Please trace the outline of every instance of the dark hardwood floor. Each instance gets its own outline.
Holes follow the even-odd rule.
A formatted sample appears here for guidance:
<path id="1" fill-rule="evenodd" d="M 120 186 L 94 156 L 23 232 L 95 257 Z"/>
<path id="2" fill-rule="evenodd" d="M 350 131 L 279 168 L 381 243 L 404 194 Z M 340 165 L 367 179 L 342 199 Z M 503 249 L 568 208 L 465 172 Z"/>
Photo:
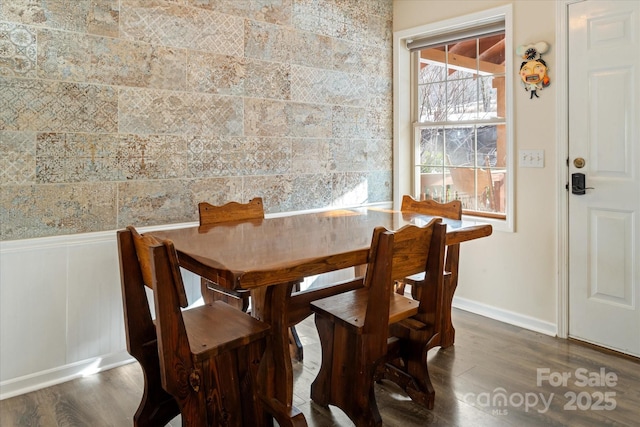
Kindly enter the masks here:
<path id="1" fill-rule="evenodd" d="M 429 351 L 430 374 L 437 393 L 435 407 L 432 412 L 414 404 L 400 389 L 387 382 L 378 385 L 376 395 L 385 425 L 402 427 L 425 426 L 640 426 L 640 362 L 636 359 L 625 357 L 568 340 L 557 339 L 454 309 L 454 323 L 457 333 L 455 346 L 444 350 L 436 349 Z M 0 426 L 132 426 L 131 418 L 141 396 L 142 374 L 137 363 L 125 366 L 6 400 L 0 402 Z M 319 343 L 313 321 L 310 317 L 296 328 L 304 345 L 304 363 L 294 362 L 294 404 L 304 412 L 310 426 L 349 426 L 353 423 L 336 407 L 321 408 L 309 400 L 309 388 L 319 368 L 320 358 Z M 182 425 L 177 417 L 170 425 L 176 427 Z"/>

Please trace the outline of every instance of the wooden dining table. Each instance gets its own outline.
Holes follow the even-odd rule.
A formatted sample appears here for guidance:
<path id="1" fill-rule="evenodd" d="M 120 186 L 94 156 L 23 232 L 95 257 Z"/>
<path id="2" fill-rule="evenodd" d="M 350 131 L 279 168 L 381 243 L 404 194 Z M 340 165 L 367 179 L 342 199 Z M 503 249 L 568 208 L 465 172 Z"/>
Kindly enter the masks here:
<path id="1" fill-rule="evenodd" d="M 211 226 L 198 226 L 150 232 L 156 238 L 173 240 L 181 267 L 230 289 L 249 289 L 252 294 L 252 315 L 270 324 L 273 331 L 260 364 L 258 378 L 258 392 L 263 403 L 267 405 L 281 426 L 307 426 L 304 415 L 293 405 L 293 367 L 289 350 L 289 328 L 312 314 L 310 304 L 313 300 L 361 286 L 361 280 L 349 280 L 322 287 L 293 292 L 295 286 L 309 276 L 365 265 L 374 228 L 379 225 L 393 231 L 409 224 L 424 225 L 431 220 L 430 216 L 371 207 L 341 209 L 253 220 L 227 222 Z M 492 233 L 492 225 L 467 221 L 443 219 L 447 227 L 446 244 L 453 245 L 488 236 Z M 443 330 L 450 324 L 451 300 L 443 308 Z M 454 290 L 457 280 L 457 258 L 455 264 Z"/>

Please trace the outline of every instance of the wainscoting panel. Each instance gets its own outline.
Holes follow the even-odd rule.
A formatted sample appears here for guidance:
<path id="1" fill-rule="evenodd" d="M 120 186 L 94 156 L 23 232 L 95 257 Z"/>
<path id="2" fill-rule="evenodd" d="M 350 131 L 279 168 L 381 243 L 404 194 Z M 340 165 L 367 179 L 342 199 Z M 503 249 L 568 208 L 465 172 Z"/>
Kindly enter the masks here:
<path id="1" fill-rule="evenodd" d="M 133 361 L 126 347 L 116 235 L 115 231 L 0 242 L 0 400 Z M 187 295 L 191 305 L 201 304 L 200 283 L 198 276 L 182 270 Z M 195 224 L 186 223 L 154 228 L 176 228 Z M 139 228 L 139 232 L 145 232 L 152 228 Z"/>
<path id="2" fill-rule="evenodd" d="M 110 234 L 107 238 L 70 243 L 67 249 L 68 257 L 67 320 L 67 363 L 72 363 L 118 351 L 125 348 L 125 337 L 117 247 L 115 236 Z"/>
<path id="3" fill-rule="evenodd" d="M 0 252 L 0 385 L 8 380 L 61 366 L 66 363 L 66 350 L 64 344 L 66 340 L 67 256 L 64 244 L 60 242 L 48 242 L 44 239 L 18 241 L 16 245 L 2 243 Z"/>

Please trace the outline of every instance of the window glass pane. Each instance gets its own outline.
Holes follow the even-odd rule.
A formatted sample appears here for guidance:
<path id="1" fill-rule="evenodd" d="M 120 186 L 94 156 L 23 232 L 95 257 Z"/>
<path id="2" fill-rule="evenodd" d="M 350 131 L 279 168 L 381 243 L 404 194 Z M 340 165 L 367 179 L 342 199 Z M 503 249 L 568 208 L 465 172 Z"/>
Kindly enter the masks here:
<path id="1" fill-rule="evenodd" d="M 418 76 L 418 83 L 431 83 L 444 81 L 446 77 L 445 58 L 445 52 L 441 49 L 426 49 L 420 52 L 420 66 Z"/>
<path id="2" fill-rule="evenodd" d="M 448 115 L 447 117 L 448 121 L 466 121 L 476 119 L 477 115 L 477 103 L 478 99 L 477 92 L 477 82 L 475 78 L 469 78 L 458 80 L 450 80 L 448 84 Z"/>
<path id="3" fill-rule="evenodd" d="M 441 203 L 445 203 L 456 199 L 455 198 L 451 178 L 448 168 L 444 168 L 439 172 L 425 173 L 421 175 L 421 191 L 420 198 L 421 200 L 430 199 Z"/>
<path id="4" fill-rule="evenodd" d="M 455 78 L 465 78 L 477 74 L 477 44 L 476 39 L 472 39 L 447 45 L 447 63 L 449 74 L 456 72 L 456 71 L 462 74 L 468 74 L 465 76 L 462 75 Z"/>
<path id="5" fill-rule="evenodd" d="M 450 63 L 448 69 L 450 73 L 446 76 L 449 81 L 465 79 L 471 79 L 475 77 L 477 73 L 475 69 L 467 69 L 460 66 L 452 66 Z M 470 60 L 475 63 L 475 59 Z M 453 57 L 456 58 L 455 54 Z M 471 65 L 473 64 L 468 64 Z"/>
<path id="6" fill-rule="evenodd" d="M 463 209 L 478 211 L 494 211 L 493 202 L 493 194 L 491 176 L 490 171 L 486 169 L 462 168 L 451 168 L 452 187 L 454 196 L 463 203 Z"/>
<path id="7" fill-rule="evenodd" d="M 447 164 L 451 166 L 474 166 L 475 144 L 475 137 L 474 126 L 462 126 L 458 127 L 448 127 L 445 131 L 445 149 Z"/>
<path id="8" fill-rule="evenodd" d="M 507 154 L 507 140 L 506 125 L 501 124 L 495 126 L 496 130 L 496 147 L 495 162 L 491 163 L 493 167 L 502 169 L 506 168 Z"/>
<path id="9" fill-rule="evenodd" d="M 441 83 L 437 83 L 422 85 L 419 87 L 418 96 L 418 117 L 420 122 L 438 122 L 446 120 L 447 93 L 446 88 L 446 82 Z"/>
<path id="10" fill-rule="evenodd" d="M 500 35 L 496 35 L 479 38 L 480 64 L 480 71 L 487 71 L 493 74 L 497 74 L 504 73 L 505 59 L 505 38 L 504 33 Z M 497 65 L 500 67 L 494 68 L 490 71 L 484 68 L 489 64 Z"/>
<path id="11" fill-rule="evenodd" d="M 489 125 L 487 126 L 479 126 L 477 129 L 477 146 L 476 165 L 480 167 L 491 167 L 496 165 L 497 159 L 497 126 L 493 125 Z"/>
<path id="12" fill-rule="evenodd" d="M 489 119 L 498 117 L 498 90 L 504 91 L 505 78 L 502 76 L 498 77 L 490 76 L 488 77 L 480 77 L 478 80 L 478 84 L 479 88 L 478 93 L 479 98 L 478 101 L 478 119 Z M 502 105 L 500 109 L 504 110 L 504 105 Z"/>
<path id="13" fill-rule="evenodd" d="M 443 145 L 444 139 L 444 132 L 442 128 L 433 128 L 426 128 L 421 130 L 420 155 L 420 162 L 422 166 L 422 172 L 431 172 L 440 170 L 444 163 Z"/>
<path id="14" fill-rule="evenodd" d="M 493 194 L 494 212 L 501 213 L 505 213 L 505 203 L 507 191 L 506 185 L 507 181 L 507 176 L 508 174 L 506 169 L 492 169 L 491 174 L 493 182 Z"/>

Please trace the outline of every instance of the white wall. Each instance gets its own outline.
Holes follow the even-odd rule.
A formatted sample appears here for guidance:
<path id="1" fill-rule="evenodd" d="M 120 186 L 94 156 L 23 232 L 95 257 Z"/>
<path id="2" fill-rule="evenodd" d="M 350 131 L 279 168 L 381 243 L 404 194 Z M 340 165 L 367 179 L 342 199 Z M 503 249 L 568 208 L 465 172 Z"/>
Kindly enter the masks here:
<path id="1" fill-rule="evenodd" d="M 540 93 L 540 98 L 531 100 L 520 84 L 518 73 L 520 61 L 514 57 L 514 69 L 508 71 L 514 74 L 514 150 L 525 149 L 543 149 L 545 153 L 545 168 L 515 168 L 515 233 L 496 231 L 491 237 L 463 244 L 461 248 L 461 268 L 459 284 L 454 304 L 495 318 L 552 334 L 556 331 L 557 289 L 557 190 L 556 173 L 557 169 L 556 148 L 556 86 L 558 82 L 554 81 L 556 22 L 556 6 L 554 1 L 506 1 L 394 0 L 394 31 L 400 31 L 509 4 L 513 6 L 513 46 L 544 41 L 552 46 L 545 56 L 552 85 Z"/>

